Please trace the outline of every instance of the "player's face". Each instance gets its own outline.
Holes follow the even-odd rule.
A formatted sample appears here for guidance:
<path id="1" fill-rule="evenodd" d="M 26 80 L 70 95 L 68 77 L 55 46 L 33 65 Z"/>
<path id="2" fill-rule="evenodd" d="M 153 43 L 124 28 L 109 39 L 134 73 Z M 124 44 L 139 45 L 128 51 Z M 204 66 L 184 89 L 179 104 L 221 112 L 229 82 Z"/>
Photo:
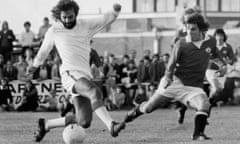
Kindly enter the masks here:
<path id="1" fill-rule="evenodd" d="M 188 35 L 192 42 L 193 41 L 197 41 L 202 40 L 203 36 L 203 33 L 201 32 L 196 24 L 186 24 L 187 35 Z"/>
<path id="2" fill-rule="evenodd" d="M 60 15 L 61 21 L 65 28 L 70 29 L 72 29 L 76 24 L 76 15 L 73 9 L 65 11 L 61 11 Z"/>
<path id="3" fill-rule="evenodd" d="M 217 34 L 215 38 L 216 38 L 217 42 L 218 45 L 222 45 L 224 42 L 224 36 L 220 34 Z"/>

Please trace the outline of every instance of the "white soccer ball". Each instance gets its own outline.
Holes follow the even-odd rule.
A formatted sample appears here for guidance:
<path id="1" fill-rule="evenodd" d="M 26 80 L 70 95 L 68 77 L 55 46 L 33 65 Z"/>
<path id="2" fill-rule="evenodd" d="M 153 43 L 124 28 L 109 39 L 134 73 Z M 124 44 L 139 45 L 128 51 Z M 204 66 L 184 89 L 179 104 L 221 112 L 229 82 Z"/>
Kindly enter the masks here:
<path id="1" fill-rule="evenodd" d="M 82 144 L 84 141 L 86 135 L 85 131 L 82 127 L 77 125 L 78 124 L 70 124 L 72 125 L 68 125 L 67 128 L 66 126 L 62 134 L 64 142 L 67 144 Z"/>

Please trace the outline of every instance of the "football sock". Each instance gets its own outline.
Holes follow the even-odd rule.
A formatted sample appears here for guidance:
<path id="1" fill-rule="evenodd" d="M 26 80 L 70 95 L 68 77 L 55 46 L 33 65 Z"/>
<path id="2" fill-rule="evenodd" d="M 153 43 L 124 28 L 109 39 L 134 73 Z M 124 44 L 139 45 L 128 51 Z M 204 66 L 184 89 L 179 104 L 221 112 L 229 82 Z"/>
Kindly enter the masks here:
<path id="1" fill-rule="evenodd" d="M 48 119 L 45 125 L 45 129 L 48 130 L 59 127 L 64 127 L 65 125 L 65 117 L 60 117 L 62 118 L 58 118 L 49 120 Z"/>
<path id="2" fill-rule="evenodd" d="M 205 128 L 207 119 L 207 115 L 203 114 L 198 114 L 197 116 L 196 114 L 195 120 L 195 124 L 194 131 L 193 135 L 199 135 L 200 133 L 204 133 Z"/>
<path id="3" fill-rule="evenodd" d="M 102 120 L 109 130 L 111 130 L 111 125 L 113 120 L 110 115 L 106 108 L 103 106 L 100 107 L 95 110 L 96 115 Z"/>

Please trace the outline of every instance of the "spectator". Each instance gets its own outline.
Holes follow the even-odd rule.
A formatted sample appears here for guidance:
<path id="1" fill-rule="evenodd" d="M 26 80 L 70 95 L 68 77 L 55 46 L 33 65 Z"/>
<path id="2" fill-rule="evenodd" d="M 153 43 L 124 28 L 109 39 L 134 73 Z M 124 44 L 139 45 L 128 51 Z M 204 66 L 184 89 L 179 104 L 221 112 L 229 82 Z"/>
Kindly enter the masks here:
<path id="1" fill-rule="evenodd" d="M 233 64 L 234 65 L 228 67 L 228 73 L 226 75 L 226 79 L 224 85 L 223 91 L 222 91 L 221 95 L 213 99 L 211 99 L 215 105 L 218 101 L 223 101 L 226 105 L 226 103 L 234 101 L 234 92 L 235 88 L 238 88 L 239 86 L 238 84 L 240 80 L 240 55 L 237 55 L 236 59 L 238 60 Z"/>
<path id="2" fill-rule="evenodd" d="M 125 69 L 124 67 L 123 73 L 124 71 L 127 75 L 127 77 L 123 78 L 122 80 L 123 88 L 125 89 L 123 89 L 126 95 L 125 103 L 129 106 L 132 105 L 132 101 L 134 97 L 136 89 L 137 89 L 137 69 L 133 61 L 129 61 L 128 64 L 128 65 Z"/>
<path id="3" fill-rule="evenodd" d="M 135 66 L 137 64 L 136 61 L 137 51 L 135 49 L 131 49 L 130 51 L 129 60 L 134 62 Z"/>
<path id="4" fill-rule="evenodd" d="M 147 95 L 143 85 L 139 84 L 137 90 L 136 89 L 136 94 L 133 100 L 133 104 L 136 106 L 147 100 Z"/>
<path id="5" fill-rule="evenodd" d="M 16 67 L 14 67 L 11 60 L 8 60 L 6 64 L 3 69 L 3 76 L 5 77 L 10 81 L 18 79 L 17 78 L 18 72 Z"/>
<path id="6" fill-rule="evenodd" d="M 1 53 L 0 56 L 0 79 L 3 79 L 3 69 L 5 62 L 4 57 Z"/>
<path id="7" fill-rule="evenodd" d="M 90 40 L 91 51 L 90 52 L 90 66 L 93 64 L 95 64 L 96 67 L 99 67 L 103 65 L 102 61 L 101 61 L 99 56 L 96 50 L 92 47 L 93 41 L 94 40 Z"/>
<path id="8" fill-rule="evenodd" d="M 41 44 L 42 40 L 43 41 L 45 34 L 47 31 L 51 26 L 51 23 L 50 25 L 48 17 L 44 17 L 43 20 L 43 25 L 40 26 L 38 33 L 38 38 Z"/>
<path id="9" fill-rule="evenodd" d="M 65 97 L 63 97 L 62 102 L 59 107 L 58 109 L 60 110 L 60 116 L 63 117 L 69 112 L 71 112 L 75 113 L 74 105 L 70 102 L 71 96 L 72 95 L 68 95 Z"/>
<path id="10" fill-rule="evenodd" d="M 23 93 L 23 97 L 22 104 L 16 109 L 19 111 L 36 111 L 36 110 L 38 106 L 38 92 L 36 88 L 32 82 L 31 80 L 30 80 L 25 83 L 25 88 Z"/>
<path id="11" fill-rule="evenodd" d="M 159 57 L 157 54 L 153 56 L 150 68 L 151 82 L 151 83 L 158 84 L 161 78 L 164 74 L 165 70 L 165 63 L 160 61 L 159 58 Z"/>
<path id="12" fill-rule="evenodd" d="M 16 39 L 14 34 L 12 30 L 10 29 L 9 28 L 7 20 L 6 22 L 5 20 L 2 24 L 2 30 L 0 32 L 0 52 L 4 57 L 5 60 L 11 60 L 12 53 L 13 49 L 13 41 L 17 40 Z"/>
<path id="13" fill-rule="evenodd" d="M 20 54 L 18 57 L 18 61 L 17 62 L 13 64 L 16 68 L 18 72 L 17 73 L 17 79 L 21 81 L 25 81 L 25 82 L 32 79 L 32 76 L 30 75 L 26 75 L 26 72 L 28 65 L 24 58 L 24 56 Z"/>
<path id="14" fill-rule="evenodd" d="M 119 84 L 123 78 L 127 77 L 127 73 L 123 70 L 126 70 L 128 66 L 129 60 L 129 56 L 128 55 L 124 55 L 122 58 L 122 62 L 119 66 L 119 68 L 117 72 L 117 73 L 119 76 L 118 80 L 117 81 Z"/>
<path id="15" fill-rule="evenodd" d="M 162 56 L 162 60 L 165 66 L 166 67 L 168 63 L 170 55 L 167 53 L 166 53 Z"/>
<path id="16" fill-rule="evenodd" d="M 122 108 L 123 104 L 124 106 L 125 100 L 125 95 L 122 91 L 121 87 L 116 85 L 116 86 L 111 89 L 111 91 L 112 91 L 110 96 L 109 97 L 112 102 L 113 106 L 112 104 L 112 109 L 116 109 L 114 108 L 118 109 Z"/>
<path id="17" fill-rule="evenodd" d="M 147 99 L 151 99 L 150 98 L 154 93 L 156 89 L 156 87 L 157 85 L 152 83 L 148 86 Z"/>
<path id="18" fill-rule="evenodd" d="M 60 73 L 59 69 L 61 62 L 61 60 L 58 54 L 55 54 L 53 65 L 51 68 L 51 79 L 55 80 L 60 81 Z"/>
<path id="19" fill-rule="evenodd" d="M 31 66 L 33 62 L 34 54 L 33 49 L 31 48 L 27 48 L 25 51 L 25 61 L 27 62 L 28 66 Z"/>
<path id="20" fill-rule="evenodd" d="M 27 48 L 33 48 L 35 39 L 35 35 L 31 30 L 31 23 L 28 21 L 27 20 L 24 24 L 24 28 L 25 30 L 21 33 L 20 38 L 20 43 L 23 49 L 22 52 L 23 54 Z"/>
<path id="21" fill-rule="evenodd" d="M 9 111 L 13 110 L 13 100 L 10 88 L 9 87 L 8 81 L 5 77 L 4 79 L 1 79 L 0 92 L 0 111 Z"/>
<path id="22" fill-rule="evenodd" d="M 137 73 L 138 82 L 141 83 L 145 82 L 149 82 L 151 81 L 150 70 L 150 58 L 147 56 L 145 56 L 142 62 L 140 62 L 138 69 L 138 75 Z"/>
<path id="23" fill-rule="evenodd" d="M 221 29 L 216 29 L 213 36 L 216 38 L 217 43 L 217 47 L 226 63 L 230 64 L 232 65 L 236 60 L 236 58 L 233 51 L 232 46 L 228 43 L 227 42 L 227 36 L 224 30 L 220 28 Z"/>
<path id="24" fill-rule="evenodd" d="M 39 67 L 35 72 L 34 76 L 34 80 L 35 78 L 37 81 L 48 80 L 46 79 L 51 79 L 51 66 L 48 64 L 47 63 L 46 59 L 43 64 L 40 66 Z"/>
<path id="25" fill-rule="evenodd" d="M 41 104 L 40 102 L 38 109 L 37 107 L 37 111 L 57 111 L 58 109 L 58 105 L 56 92 L 57 91 L 53 90 L 49 92 L 49 96 L 44 97 L 43 101 L 42 102 Z"/>

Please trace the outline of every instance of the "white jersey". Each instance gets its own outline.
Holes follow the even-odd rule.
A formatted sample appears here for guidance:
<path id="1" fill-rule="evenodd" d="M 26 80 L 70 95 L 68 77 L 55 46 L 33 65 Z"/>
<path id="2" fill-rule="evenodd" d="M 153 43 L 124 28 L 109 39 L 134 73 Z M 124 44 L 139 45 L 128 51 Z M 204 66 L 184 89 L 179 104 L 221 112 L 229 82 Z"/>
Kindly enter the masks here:
<path id="1" fill-rule="evenodd" d="M 56 25 L 51 27 L 47 32 L 44 40 L 37 55 L 34 60 L 33 66 L 37 67 L 41 65 L 45 60 L 49 53 L 55 45 L 60 56 L 62 61 L 62 65 L 60 68 L 61 73 L 72 70 L 76 71 L 80 71 L 86 75 L 92 77 L 90 69 L 89 61 L 90 49 L 90 41 L 94 35 L 106 26 L 114 21 L 119 14 L 116 12 L 110 12 L 105 14 L 101 17 L 96 19 L 79 19 L 73 29 L 66 29 L 60 22 Z"/>

